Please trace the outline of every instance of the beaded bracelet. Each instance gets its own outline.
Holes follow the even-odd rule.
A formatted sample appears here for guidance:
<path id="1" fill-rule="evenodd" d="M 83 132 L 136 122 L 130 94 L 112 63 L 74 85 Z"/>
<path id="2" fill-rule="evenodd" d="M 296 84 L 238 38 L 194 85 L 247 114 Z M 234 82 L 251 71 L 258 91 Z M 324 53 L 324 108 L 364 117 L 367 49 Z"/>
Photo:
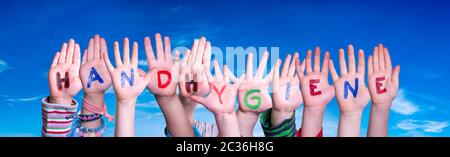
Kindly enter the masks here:
<path id="1" fill-rule="evenodd" d="M 77 119 L 79 119 L 81 123 L 85 122 L 89 122 L 97 120 L 103 116 L 100 114 L 79 114 L 77 117 Z"/>
<path id="2" fill-rule="evenodd" d="M 97 137 L 98 136 L 102 136 L 101 135 L 106 129 L 106 124 L 104 120 L 102 118 L 101 120 L 101 124 L 96 128 L 89 128 L 82 126 L 79 119 L 77 119 L 74 125 L 76 129 L 75 132 L 78 136 L 82 136 L 87 133 L 95 133 Z"/>

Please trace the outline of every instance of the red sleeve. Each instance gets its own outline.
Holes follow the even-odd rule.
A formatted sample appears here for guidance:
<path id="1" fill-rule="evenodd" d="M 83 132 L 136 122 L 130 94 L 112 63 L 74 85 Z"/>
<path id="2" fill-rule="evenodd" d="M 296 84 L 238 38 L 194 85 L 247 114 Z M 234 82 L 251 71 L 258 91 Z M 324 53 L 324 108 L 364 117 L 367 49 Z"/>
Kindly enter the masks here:
<path id="1" fill-rule="evenodd" d="M 317 133 L 316 137 L 323 137 L 323 127 L 322 127 L 318 134 Z M 297 131 L 296 136 L 297 137 L 301 137 L 299 138 L 303 137 L 301 135 L 301 128 Z"/>

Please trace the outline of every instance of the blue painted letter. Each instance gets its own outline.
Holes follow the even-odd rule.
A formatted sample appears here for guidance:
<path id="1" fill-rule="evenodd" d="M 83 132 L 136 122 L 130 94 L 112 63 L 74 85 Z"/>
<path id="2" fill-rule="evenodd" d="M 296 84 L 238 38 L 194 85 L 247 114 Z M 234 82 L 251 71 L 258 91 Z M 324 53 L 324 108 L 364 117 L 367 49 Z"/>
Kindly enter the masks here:
<path id="1" fill-rule="evenodd" d="M 123 89 L 125 86 L 125 81 L 126 79 L 130 86 L 133 86 L 134 82 L 134 69 L 131 69 L 131 77 L 128 77 L 126 73 L 123 71 L 121 73 L 121 85 Z"/>
<path id="2" fill-rule="evenodd" d="M 348 97 L 348 91 L 350 91 L 353 95 L 353 97 L 356 97 L 358 89 L 358 78 L 356 78 L 355 81 L 355 88 L 352 88 L 349 82 L 347 81 L 344 82 L 344 98 L 347 99 Z"/>
<path id="3" fill-rule="evenodd" d="M 99 83 L 103 83 L 104 82 L 103 80 L 98 73 L 94 67 L 92 67 L 89 74 L 88 79 L 87 87 L 89 88 L 91 87 L 91 83 L 94 81 L 97 81 L 98 79 Z"/>

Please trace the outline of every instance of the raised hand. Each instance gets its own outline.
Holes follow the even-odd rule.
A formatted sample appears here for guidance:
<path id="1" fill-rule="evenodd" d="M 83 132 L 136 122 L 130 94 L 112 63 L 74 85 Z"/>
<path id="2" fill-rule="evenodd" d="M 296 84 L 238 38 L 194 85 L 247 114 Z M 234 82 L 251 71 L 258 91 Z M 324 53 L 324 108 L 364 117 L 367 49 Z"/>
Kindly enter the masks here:
<path id="1" fill-rule="evenodd" d="M 387 48 L 386 49 L 381 43 L 379 46 L 374 48 L 373 56 L 370 54 L 368 61 L 368 74 L 369 88 L 370 94 L 372 98 L 373 105 L 385 105 L 390 107 L 390 103 L 391 105 L 393 100 L 397 95 L 399 84 L 399 80 L 400 66 L 396 66 L 392 71 L 392 65 L 389 52 Z"/>
<path id="2" fill-rule="evenodd" d="M 291 63 L 291 56 L 289 53 L 286 58 L 280 75 L 279 69 L 282 61 L 278 59 L 275 65 L 273 78 L 272 83 L 273 94 L 272 95 L 273 100 L 272 119 L 271 117 L 272 122 L 272 126 L 277 126 L 282 123 L 285 119 L 289 119 L 297 108 L 303 103 L 302 95 L 300 89 L 300 82 L 299 78 L 295 74 L 295 61 L 299 59 L 299 54 L 295 53 Z M 304 67 L 304 62 L 301 66 L 301 71 L 300 75 L 303 75 Z"/>
<path id="3" fill-rule="evenodd" d="M 147 85 L 150 78 L 150 74 L 146 73 L 142 70 L 138 68 L 138 45 L 136 41 L 133 44 L 131 60 L 129 54 L 130 56 L 129 42 L 128 38 L 124 38 L 123 43 L 124 43 L 123 54 L 123 60 L 120 59 L 119 43 L 116 41 L 114 44 L 114 55 L 116 66 L 116 68 L 113 67 L 108 56 L 106 52 L 103 55 L 105 61 L 111 77 L 117 100 L 131 100 L 136 101 L 137 97 L 141 94 Z"/>
<path id="4" fill-rule="evenodd" d="M 334 87 L 328 83 L 329 59 L 329 52 L 326 52 L 321 71 L 320 66 L 320 48 L 316 47 L 314 55 L 314 67 L 312 67 L 312 51 L 308 49 L 306 60 L 305 58 L 306 66 L 306 75 L 302 76 L 302 68 L 299 60 L 297 60 L 296 67 L 297 73 L 301 83 L 301 87 L 304 104 L 304 109 L 302 123 L 302 128 L 301 132 L 302 136 L 315 136 L 319 133 L 322 126 L 323 112 L 328 104 L 334 96 Z"/>
<path id="5" fill-rule="evenodd" d="M 331 70 L 331 75 L 334 82 L 334 86 L 338 103 L 341 111 L 340 118 L 338 133 L 338 136 L 359 136 L 360 124 L 363 110 L 369 101 L 370 99 L 369 91 L 365 84 L 364 78 L 365 74 L 365 68 L 364 53 L 362 49 L 359 50 L 358 55 L 358 69 L 356 69 L 356 65 L 353 46 L 349 44 L 348 49 L 348 70 L 346 65 L 344 50 L 342 49 L 339 50 L 340 78 L 337 72 L 331 59 L 329 66 Z"/>
<path id="6" fill-rule="evenodd" d="M 195 40 L 191 50 L 187 50 L 183 59 L 181 63 L 180 70 L 180 78 L 179 87 L 181 96 L 185 97 L 189 97 L 191 95 L 204 96 L 210 92 L 210 88 L 206 76 L 210 72 L 209 70 L 211 54 L 211 44 L 208 40 L 207 42 L 205 37 L 203 37 L 199 40 Z"/>
<path id="7" fill-rule="evenodd" d="M 370 96 L 369 91 L 365 84 L 364 78 L 365 74 L 365 68 L 364 53 L 362 49 L 359 50 L 358 55 L 358 67 L 356 71 L 356 66 L 353 46 L 349 44 L 348 49 L 348 60 L 349 62 L 347 71 L 347 63 L 346 65 L 344 50 L 342 49 L 339 50 L 339 54 L 340 72 L 341 76 L 338 75 L 334 66 L 334 63 L 330 60 L 331 75 L 334 82 L 334 86 L 338 103 L 341 111 L 341 113 L 357 112 L 361 112 L 370 100 Z"/>
<path id="8" fill-rule="evenodd" d="M 263 79 L 264 72 L 266 68 L 267 62 L 269 54 L 266 50 L 263 55 L 256 73 L 256 75 L 253 75 L 253 54 L 251 53 L 248 54 L 246 71 L 245 78 L 239 87 L 238 91 L 239 109 L 244 112 L 253 112 L 258 113 L 266 111 L 272 107 L 272 100 L 269 94 L 268 89 L 272 78 L 273 68 Z"/>
<path id="9" fill-rule="evenodd" d="M 62 46 L 61 51 L 56 53 L 53 60 L 51 67 L 48 73 L 49 82 L 50 90 L 50 103 L 67 104 L 71 104 L 73 98 L 82 88 L 82 84 L 79 76 L 80 62 L 80 48 L 79 44 L 76 44 L 74 40 L 70 39 L 69 43 L 64 43 Z"/>
<path id="10" fill-rule="evenodd" d="M 215 77 L 213 78 L 210 73 L 208 67 L 205 67 L 205 70 L 208 70 L 207 74 L 207 78 L 210 83 L 210 85 L 213 89 L 213 92 L 209 93 L 208 96 L 204 97 L 195 95 L 190 95 L 193 100 L 202 104 L 210 111 L 215 115 L 216 121 L 219 131 L 219 136 L 241 136 L 237 119 L 234 107 L 236 103 L 236 98 L 237 92 L 239 85 L 240 80 L 239 80 L 233 76 L 229 76 L 232 74 L 225 64 L 224 69 L 224 74 L 223 76 L 217 61 L 214 61 Z M 230 79 L 233 79 L 233 84 L 230 83 Z"/>
<path id="11" fill-rule="evenodd" d="M 179 52 L 177 51 L 173 63 L 172 58 L 170 41 L 169 37 L 164 37 L 164 42 L 163 44 L 161 36 L 158 32 L 157 34 L 155 34 L 157 58 L 155 57 L 151 43 L 150 38 L 147 36 L 144 40 L 146 54 L 148 62 L 150 77 L 151 75 L 150 82 L 148 85 L 148 89 L 156 96 L 175 96 L 177 85 L 177 81 L 179 77 Z"/>
<path id="12" fill-rule="evenodd" d="M 155 34 L 156 46 L 156 59 L 155 57 L 149 36 L 144 39 L 145 49 L 149 67 L 150 80 L 147 86 L 150 92 L 154 94 L 164 116 L 169 131 L 174 137 L 183 136 L 194 136 L 194 133 L 188 117 L 178 96 L 176 96 L 176 91 L 179 78 L 180 66 L 179 59 L 180 61 L 180 54 L 178 50 L 175 53 L 174 61 L 172 62 L 171 46 L 169 37 L 164 37 L 164 44 L 162 41 L 161 34 Z"/>
<path id="13" fill-rule="evenodd" d="M 373 56 L 370 54 L 368 61 L 368 83 L 370 95 L 372 99 L 371 113 L 370 118 L 368 132 L 368 136 L 387 136 L 388 134 L 387 130 L 390 107 L 392 106 L 392 102 L 397 95 L 399 86 L 399 79 L 400 67 L 398 64 L 392 71 L 392 63 L 390 57 L 389 50 L 381 44 L 374 48 Z"/>
<path id="14" fill-rule="evenodd" d="M 90 39 L 88 48 L 84 52 L 82 60 L 82 65 L 80 71 L 80 76 L 83 83 L 83 88 L 86 95 L 100 95 L 104 93 L 111 85 L 111 78 L 105 62 L 103 58 L 102 54 L 107 53 L 107 48 L 105 39 L 100 37 L 99 35 L 95 35 L 95 37 Z"/>

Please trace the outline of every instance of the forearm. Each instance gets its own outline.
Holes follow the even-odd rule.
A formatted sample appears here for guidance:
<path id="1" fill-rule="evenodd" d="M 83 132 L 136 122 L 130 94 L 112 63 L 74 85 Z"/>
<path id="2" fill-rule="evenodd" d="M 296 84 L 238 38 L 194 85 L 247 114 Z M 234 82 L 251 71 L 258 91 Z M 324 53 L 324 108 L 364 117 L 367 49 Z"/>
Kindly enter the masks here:
<path id="1" fill-rule="evenodd" d="M 372 104 L 371 109 L 369 124 L 368 131 L 368 136 L 371 137 L 387 137 L 388 135 L 388 128 L 387 130 L 390 109 L 391 103 L 389 104 Z"/>
<path id="2" fill-rule="evenodd" d="M 239 127 L 237 116 L 235 112 L 230 112 L 232 113 L 220 113 L 214 114 L 215 116 L 216 122 L 219 132 L 219 137 L 240 137 L 241 135 L 241 133 Z"/>
<path id="3" fill-rule="evenodd" d="M 302 124 L 301 135 L 304 137 L 316 137 L 317 135 L 320 131 L 322 127 L 324 109 L 320 108 L 311 108 L 305 107 L 303 113 Z"/>
<path id="4" fill-rule="evenodd" d="M 156 99 L 160 107 L 165 119 L 166 123 L 168 129 L 174 137 L 190 137 L 194 136 L 194 134 L 191 123 L 190 123 L 182 104 L 180 100 L 177 96 L 170 96 L 166 97 L 156 97 Z"/>
<path id="5" fill-rule="evenodd" d="M 191 125 L 194 123 L 194 114 L 197 104 L 196 102 L 191 99 L 187 97 L 182 97 L 184 96 L 179 95 L 179 98 L 182 104 L 188 118 Z"/>
<path id="6" fill-rule="evenodd" d="M 116 113 L 117 115 L 115 129 L 115 136 L 118 137 L 133 137 L 134 135 L 135 130 L 134 125 L 135 107 L 136 99 L 132 99 L 134 100 L 117 100 L 117 109 Z"/>
<path id="7" fill-rule="evenodd" d="M 256 123 L 258 121 L 259 113 L 253 112 L 244 112 L 240 110 L 238 110 L 236 114 L 237 114 L 238 125 L 241 133 L 243 137 L 253 137 L 253 130 Z"/>
<path id="8" fill-rule="evenodd" d="M 339 121 L 338 132 L 338 137 L 359 137 L 360 135 L 360 128 L 362 113 L 362 111 L 357 111 L 353 112 L 341 112 Z"/>
<path id="9" fill-rule="evenodd" d="M 103 106 L 105 102 L 104 99 L 104 95 L 103 93 L 97 94 L 89 94 L 85 93 L 84 98 L 85 99 L 89 102 L 94 103 L 92 104 Z M 96 128 L 101 125 L 101 119 L 97 119 L 97 120 L 89 122 L 85 122 L 81 124 L 83 127 L 90 128 Z M 81 114 L 87 115 L 91 114 L 95 114 L 86 109 L 85 106 L 84 101 L 83 103 L 83 107 L 81 111 Z M 90 134 L 93 136 L 95 136 L 95 133 Z"/>
<path id="10" fill-rule="evenodd" d="M 292 110 L 292 112 L 290 111 L 282 111 L 274 109 L 272 109 L 271 118 L 271 124 L 273 127 L 281 125 L 281 123 L 287 119 L 290 119 L 294 113 Z"/>

